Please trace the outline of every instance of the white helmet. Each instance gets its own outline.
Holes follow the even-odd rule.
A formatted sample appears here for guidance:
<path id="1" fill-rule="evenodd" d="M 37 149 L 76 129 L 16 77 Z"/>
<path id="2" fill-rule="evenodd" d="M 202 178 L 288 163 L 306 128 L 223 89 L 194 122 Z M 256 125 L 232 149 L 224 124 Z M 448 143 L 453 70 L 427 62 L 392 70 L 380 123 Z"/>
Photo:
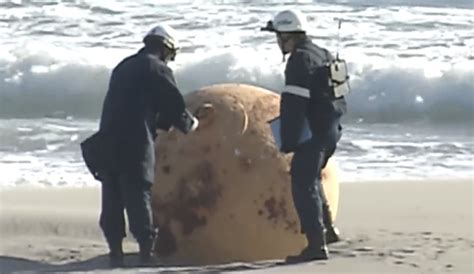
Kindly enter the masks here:
<path id="1" fill-rule="evenodd" d="M 291 10 L 285 10 L 280 12 L 276 15 L 272 21 L 268 22 L 267 27 L 261 29 L 263 30 L 277 32 L 306 32 L 306 27 L 307 23 L 306 16 L 301 13 L 297 11 Z"/>
<path id="2" fill-rule="evenodd" d="M 177 39 L 177 34 L 175 30 L 171 27 L 165 24 L 159 24 L 153 28 L 146 34 L 144 39 L 147 37 L 152 36 L 159 37 L 163 39 L 163 43 L 168 47 L 171 49 L 178 49 L 179 47 Z"/>

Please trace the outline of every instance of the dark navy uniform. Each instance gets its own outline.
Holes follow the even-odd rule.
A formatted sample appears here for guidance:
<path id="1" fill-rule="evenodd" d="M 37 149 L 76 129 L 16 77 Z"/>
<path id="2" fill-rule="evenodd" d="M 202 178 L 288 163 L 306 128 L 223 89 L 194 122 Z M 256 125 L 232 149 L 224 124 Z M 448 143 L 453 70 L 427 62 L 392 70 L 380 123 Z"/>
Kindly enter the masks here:
<path id="1" fill-rule="evenodd" d="M 173 126 L 186 133 L 192 128 L 192 117 L 186 109 L 184 100 L 176 85 L 171 69 L 155 55 L 150 54 L 145 47 L 136 54 L 126 58 L 113 69 L 107 94 L 104 101 L 99 133 L 103 134 L 104 146 L 108 146 L 110 163 L 105 171 L 100 176 L 102 183 L 102 211 L 100 219 L 100 225 L 109 244 L 120 243 L 125 235 L 124 209 L 126 209 L 130 225 L 130 230 L 139 243 L 148 241 L 155 236 L 150 205 L 151 193 L 151 187 L 154 180 L 155 160 L 154 142 L 157 127 L 165 130 Z"/>
<path id="2" fill-rule="evenodd" d="M 291 164 L 292 192 L 295 206 L 300 219 L 302 232 L 307 233 L 323 233 L 324 227 L 322 207 L 328 204 L 321 186 L 321 171 L 325 166 L 328 160 L 332 155 L 341 136 L 340 118 L 346 112 L 346 103 L 344 98 L 333 100 L 326 92 L 328 79 L 317 74 L 318 69 L 334 58 L 328 51 L 313 44 L 308 38 L 297 44 L 288 61 L 285 72 L 285 88 L 281 96 L 281 103 L 280 107 L 282 152 L 295 152 Z M 312 132 L 312 138 L 308 141 L 299 144 L 301 133 L 305 124 L 305 118 Z"/>

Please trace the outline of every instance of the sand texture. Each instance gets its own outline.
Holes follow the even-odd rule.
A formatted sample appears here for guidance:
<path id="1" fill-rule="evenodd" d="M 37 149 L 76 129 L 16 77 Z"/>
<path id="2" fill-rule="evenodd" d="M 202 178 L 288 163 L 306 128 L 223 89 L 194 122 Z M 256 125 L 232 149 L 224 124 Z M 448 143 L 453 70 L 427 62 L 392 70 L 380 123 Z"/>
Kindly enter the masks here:
<path id="1" fill-rule="evenodd" d="M 292 265 L 278 265 L 278 261 L 268 261 L 249 263 L 235 262 L 223 265 L 185 266 L 179 264 L 161 265 L 148 269 L 128 268 L 114 271 L 125 273 L 133 273 L 140 271 L 155 273 L 166 273 L 246 271 L 250 273 L 393 273 L 473 273 L 473 259 L 474 241 L 472 232 L 473 220 L 473 181 L 421 181 L 417 182 L 392 182 L 342 183 L 340 206 L 337 222 L 346 240 L 330 246 L 331 256 L 330 261 Z M 107 270 L 106 247 L 97 224 L 99 212 L 100 189 L 25 189 L 17 188 L 0 192 L 1 209 L 0 213 L 0 265 L 1 273 L 32 271 L 80 271 L 101 272 Z M 133 241 L 128 240 L 125 247 L 129 255 L 126 261 L 130 267 L 136 266 L 135 252 L 137 248 Z"/>

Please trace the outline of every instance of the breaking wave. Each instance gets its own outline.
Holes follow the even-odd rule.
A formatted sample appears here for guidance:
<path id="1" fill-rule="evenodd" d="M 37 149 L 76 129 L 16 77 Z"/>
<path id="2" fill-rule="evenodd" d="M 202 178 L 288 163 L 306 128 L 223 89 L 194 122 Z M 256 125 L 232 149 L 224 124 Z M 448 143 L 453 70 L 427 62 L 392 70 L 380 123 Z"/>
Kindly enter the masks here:
<path id="1" fill-rule="evenodd" d="M 348 120 L 363 122 L 374 122 L 399 123 L 423 120 L 436 123 L 471 123 L 474 115 L 474 92 L 473 88 L 474 70 L 467 65 L 452 66 L 434 75 L 428 73 L 429 67 L 413 68 L 395 64 L 381 68 L 372 64 L 350 63 L 352 93 L 348 98 L 350 110 Z M 23 52 L 14 58 L 0 59 L 0 118 L 76 117 L 77 118 L 98 118 L 106 90 L 112 65 L 106 65 L 70 59 L 64 60 L 44 52 L 28 53 Z M 227 82 L 246 83 L 264 87 L 278 92 L 283 87 L 283 64 L 278 62 L 278 55 L 273 55 L 274 60 L 270 60 L 255 51 L 241 49 L 229 50 L 223 52 L 202 54 L 197 59 L 185 58 L 178 64 L 175 72 L 179 87 L 186 93 L 208 85 Z"/>

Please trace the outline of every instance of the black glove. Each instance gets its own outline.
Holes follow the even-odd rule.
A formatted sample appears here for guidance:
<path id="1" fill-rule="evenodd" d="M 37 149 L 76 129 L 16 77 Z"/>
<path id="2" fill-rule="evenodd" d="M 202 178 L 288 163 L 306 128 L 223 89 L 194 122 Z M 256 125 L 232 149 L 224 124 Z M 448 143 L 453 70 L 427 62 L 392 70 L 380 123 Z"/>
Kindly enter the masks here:
<path id="1" fill-rule="evenodd" d="M 192 114 L 186 109 L 181 115 L 179 119 L 174 123 L 174 127 L 175 127 L 185 134 L 186 134 L 195 130 L 196 130 L 197 127 L 199 123 L 196 117 Z"/>

